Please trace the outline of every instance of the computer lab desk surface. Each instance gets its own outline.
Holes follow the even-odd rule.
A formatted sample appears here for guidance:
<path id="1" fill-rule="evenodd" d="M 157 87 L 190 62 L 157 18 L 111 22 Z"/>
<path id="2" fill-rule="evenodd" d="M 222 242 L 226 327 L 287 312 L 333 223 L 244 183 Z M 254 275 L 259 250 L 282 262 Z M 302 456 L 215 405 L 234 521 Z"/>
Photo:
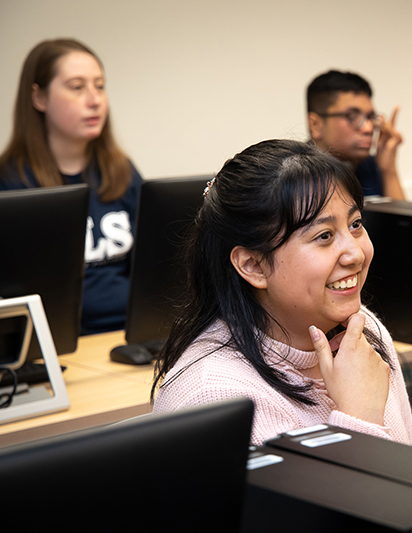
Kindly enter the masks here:
<path id="1" fill-rule="evenodd" d="M 109 357 L 110 350 L 117 345 L 125 344 L 124 330 L 102 334 L 80 337 L 77 350 L 72 354 L 58 357 L 60 365 L 67 367 L 63 374 L 71 406 L 68 410 L 0 425 L 0 448 L 19 443 L 114 422 L 150 412 L 151 408 L 149 399 L 153 373 L 153 365 L 134 366 L 112 362 Z"/>

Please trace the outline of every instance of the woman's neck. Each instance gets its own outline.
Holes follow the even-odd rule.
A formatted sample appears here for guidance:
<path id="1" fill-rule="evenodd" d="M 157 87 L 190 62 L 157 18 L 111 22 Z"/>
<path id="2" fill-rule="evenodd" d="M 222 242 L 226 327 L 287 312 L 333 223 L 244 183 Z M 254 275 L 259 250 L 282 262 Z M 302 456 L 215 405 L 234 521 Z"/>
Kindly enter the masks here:
<path id="1" fill-rule="evenodd" d="M 310 337 L 309 329 L 304 328 L 301 330 L 298 328 L 290 326 L 286 329 L 287 333 L 275 323 L 273 321 L 268 332 L 268 335 L 275 340 L 291 347 L 292 348 L 303 351 L 313 351 L 313 344 Z"/>
<path id="2" fill-rule="evenodd" d="M 84 170 L 89 162 L 86 154 L 88 142 L 71 143 L 66 141 L 62 142 L 56 141 L 58 140 L 49 139 L 50 148 L 55 159 L 60 172 L 67 175 L 73 175 L 78 174 Z"/>

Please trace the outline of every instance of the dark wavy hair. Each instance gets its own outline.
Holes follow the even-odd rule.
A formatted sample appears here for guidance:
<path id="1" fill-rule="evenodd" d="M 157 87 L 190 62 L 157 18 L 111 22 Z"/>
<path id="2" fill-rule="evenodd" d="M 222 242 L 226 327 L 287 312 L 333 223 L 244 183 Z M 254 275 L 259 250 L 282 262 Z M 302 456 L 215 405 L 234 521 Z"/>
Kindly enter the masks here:
<path id="1" fill-rule="evenodd" d="M 310 224 L 325 207 L 337 187 L 346 191 L 355 202 L 359 210 L 363 210 L 363 192 L 352 170 L 327 153 L 321 151 L 312 144 L 286 140 L 267 140 L 249 147 L 224 164 L 211 186 L 183 248 L 182 264 L 187 267 L 187 287 L 179 318 L 175 322 L 165 346 L 156 362 L 155 376 L 151 397 L 153 401 L 157 386 L 187 348 L 216 319 L 224 320 L 231 334 L 229 345 L 242 353 L 266 382 L 293 400 L 309 404 L 313 403 L 307 393 L 310 387 L 291 385 L 282 373 L 272 366 L 267 365 L 263 356 L 263 339 L 273 319 L 257 300 L 253 288 L 237 273 L 230 260 L 231 250 L 238 245 L 258 253 L 273 266 L 272 253 L 283 245 L 295 231 Z M 383 357 L 387 360 L 382 343 L 371 334 L 374 342 Z"/>

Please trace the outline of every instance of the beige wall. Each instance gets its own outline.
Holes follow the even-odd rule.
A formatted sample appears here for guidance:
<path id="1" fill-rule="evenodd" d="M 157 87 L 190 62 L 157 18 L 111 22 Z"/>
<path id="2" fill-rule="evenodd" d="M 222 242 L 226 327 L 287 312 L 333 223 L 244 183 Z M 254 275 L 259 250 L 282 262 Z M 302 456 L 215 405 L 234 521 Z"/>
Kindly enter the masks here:
<path id="1" fill-rule="evenodd" d="M 403 183 L 412 199 L 412 104 L 411 95 L 412 3 L 408 0 L 284 0 L 35 0 L 0 0 L 0 149 L 4 148 L 10 132 L 12 108 L 21 64 L 29 49 L 41 39 L 62 36 L 76 37 L 93 48 L 103 60 L 108 78 L 108 90 L 118 139 L 145 177 L 168 176 L 216 172 L 227 158 L 248 145 L 266 138 L 283 137 L 305 140 L 307 135 L 304 102 L 305 85 L 317 74 L 332 67 L 357 71 L 373 82 L 376 109 L 389 114 L 395 104 L 400 104 L 399 126 L 405 137 L 399 156 L 399 167 Z"/>

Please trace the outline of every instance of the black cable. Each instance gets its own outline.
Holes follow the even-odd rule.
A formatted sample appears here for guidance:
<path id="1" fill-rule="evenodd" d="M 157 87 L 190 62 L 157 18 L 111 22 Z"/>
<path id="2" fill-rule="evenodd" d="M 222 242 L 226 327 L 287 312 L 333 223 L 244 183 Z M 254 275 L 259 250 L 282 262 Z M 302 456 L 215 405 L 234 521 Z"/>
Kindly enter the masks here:
<path id="1" fill-rule="evenodd" d="M 8 368 L 4 368 L 2 376 L 8 373 L 12 376 L 13 380 L 13 384 L 11 392 L 1 394 L 0 398 L 3 400 L 0 404 L 0 409 L 9 407 L 17 390 L 18 380 L 16 372 L 12 369 Z M 1 385 L 1 381 L 0 379 L 0 383 Z"/>

